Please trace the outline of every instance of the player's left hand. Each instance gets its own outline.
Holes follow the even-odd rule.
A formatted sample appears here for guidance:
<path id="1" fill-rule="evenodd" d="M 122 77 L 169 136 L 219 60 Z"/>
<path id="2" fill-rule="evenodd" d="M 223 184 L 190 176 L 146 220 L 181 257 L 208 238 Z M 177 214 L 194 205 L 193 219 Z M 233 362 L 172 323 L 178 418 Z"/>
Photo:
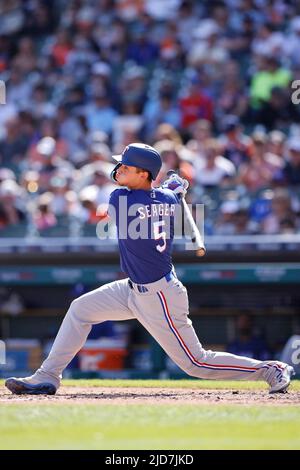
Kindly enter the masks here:
<path id="1" fill-rule="evenodd" d="M 162 188 L 166 188 L 172 190 L 175 194 L 181 198 L 185 196 L 189 185 L 189 182 L 185 179 L 182 178 L 175 173 L 174 173 L 163 183 Z"/>

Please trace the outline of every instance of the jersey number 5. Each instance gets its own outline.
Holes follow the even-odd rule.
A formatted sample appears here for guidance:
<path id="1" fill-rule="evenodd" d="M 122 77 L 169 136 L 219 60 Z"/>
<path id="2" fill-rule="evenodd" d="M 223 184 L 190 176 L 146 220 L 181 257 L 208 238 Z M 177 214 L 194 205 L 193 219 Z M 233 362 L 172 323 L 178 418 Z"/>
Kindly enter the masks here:
<path id="1" fill-rule="evenodd" d="M 156 248 L 159 252 L 163 252 L 166 248 L 166 232 L 162 230 L 163 231 L 159 231 L 164 227 L 165 223 L 165 221 L 163 220 L 161 221 L 157 221 L 153 223 L 154 235 L 154 239 L 157 240 L 161 240 L 163 241 L 163 245 L 158 244 L 157 243 Z"/>

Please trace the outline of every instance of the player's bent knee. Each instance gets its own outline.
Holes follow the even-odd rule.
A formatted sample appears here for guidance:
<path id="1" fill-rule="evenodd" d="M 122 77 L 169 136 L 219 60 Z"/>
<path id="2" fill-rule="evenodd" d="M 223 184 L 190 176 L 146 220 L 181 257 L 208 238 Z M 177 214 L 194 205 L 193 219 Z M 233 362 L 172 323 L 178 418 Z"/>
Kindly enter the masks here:
<path id="1" fill-rule="evenodd" d="M 197 374 L 195 368 L 195 366 L 191 365 L 190 367 L 186 367 L 184 371 L 186 371 L 184 372 L 190 376 L 195 377 L 197 376 Z"/>
<path id="2" fill-rule="evenodd" d="M 80 320 L 81 314 L 84 310 L 84 302 L 81 297 L 78 297 L 71 302 L 69 310 L 69 314 L 75 317 L 79 320 Z"/>
<path id="3" fill-rule="evenodd" d="M 177 363 L 177 364 L 180 368 L 182 371 L 191 376 L 194 376 L 195 371 L 194 370 L 194 366 L 191 362 L 191 364 L 182 364 Z"/>
<path id="4" fill-rule="evenodd" d="M 203 362 L 205 362 L 206 352 L 203 348 L 202 353 L 200 357 L 197 358 L 197 363 L 198 361 L 199 365 L 197 365 L 191 361 L 182 363 L 177 365 L 184 371 L 184 372 L 190 376 L 200 378 L 203 374 L 203 378 L 204 376 L 202 368 L 200 364 Z"/>
<path id="5" fill-rule="evenodd" d="M 181 368 L 186 374 L 192 377 L 199 378 L 206 378 L 208 374 L 204 374 L 202 368 L 200 367 L 198 367 L 193 364 L 189 365 L 191 366 L 181 367 Z"/>
<path id="6" fill-rule="evenodd" d="M 94 319 L 97 319 L 97 322 L 105 321 L 104 314 L 105 312 L 101 305 L 95 305 L 88 296 L 84 295 L 79 297 L 72 301 L 68 314 L 75 318 L 78 321 L 85 323 L 95 323 Z"/>

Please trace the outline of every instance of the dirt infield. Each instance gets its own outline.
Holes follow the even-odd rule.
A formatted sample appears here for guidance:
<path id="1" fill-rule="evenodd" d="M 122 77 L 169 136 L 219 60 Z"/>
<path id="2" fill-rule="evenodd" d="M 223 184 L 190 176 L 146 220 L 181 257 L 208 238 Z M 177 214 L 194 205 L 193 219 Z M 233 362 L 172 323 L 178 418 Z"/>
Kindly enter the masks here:
<path id="1" fill-rule="evenodd" d="M 13 395 L 4 387 L 0 387 L 0 404 L 32 403 L 43 402 L 51 403 L 88 404 L 127 404 L 229 404 L 256 405 L 262 404 L 271 405 L 291 405 L 300 404 L 300 391 L 292 391 L 282 394 L 269 395 L 267 390 L 241 390 L 203 389 L 199 390 L 174 388 L 170 389 L 162 388 L 143 388 L 139 387 L 135 388 L 91 387 L 80 387 L 62 386 L 55 396 L 47 396 Z"/>

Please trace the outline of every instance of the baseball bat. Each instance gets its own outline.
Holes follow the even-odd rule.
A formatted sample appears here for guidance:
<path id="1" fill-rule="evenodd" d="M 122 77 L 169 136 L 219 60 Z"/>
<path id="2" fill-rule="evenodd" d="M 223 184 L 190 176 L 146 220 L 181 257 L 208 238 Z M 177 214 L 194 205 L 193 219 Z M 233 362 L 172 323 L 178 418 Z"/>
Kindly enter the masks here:
<path id="1" fill-rule="evenodd" d="M 189 224 L 191 231 L 191 240 L 195 247 L 196 252 L 197 256 L 201 257 L 205 255 L 206 254 L 206 250 L 203 239 L 199 230 L 196 224 L 192 214 L 188 206 L 184 196 L 181 198 L 181 202 L 185 216 Z M 172 175 L 173 174 L 177 174 L 177 172 L 173 170 L 169 170 L 167 173 L 168 177 Z"/>

